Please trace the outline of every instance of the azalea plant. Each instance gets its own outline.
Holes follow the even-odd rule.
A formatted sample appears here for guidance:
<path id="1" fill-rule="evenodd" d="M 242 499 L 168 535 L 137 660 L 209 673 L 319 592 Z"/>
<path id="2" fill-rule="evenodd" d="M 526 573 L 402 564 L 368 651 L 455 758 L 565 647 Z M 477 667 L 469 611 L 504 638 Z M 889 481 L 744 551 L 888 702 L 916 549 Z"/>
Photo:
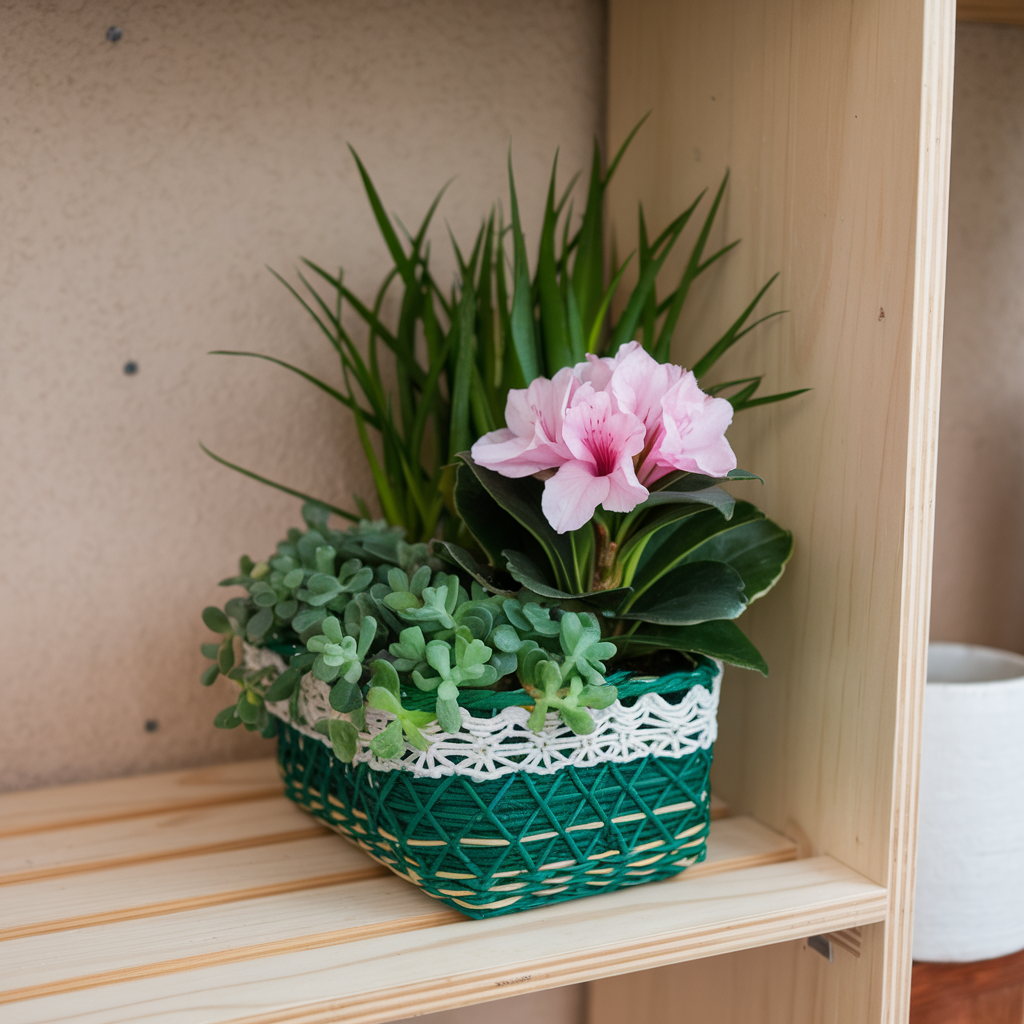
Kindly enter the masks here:
<path id="1" fill-rule="evenodd" d="M 360 302 L 338 275 L 308 263 L 329 295 L 304 278 L 301 300 L 339 356 L 343 384 L 339 388 L 271 355 L 230 353 L 270 360 L 303 377 L 352 411 L 385 519 L 373 522 L 367 503 L 357 498 L 358 513 L 313 498 L 214 456 L 232 467 L 305 499 L 306 531 L 294 530 L 264 562 L 243 558 L 239 574 L 223 582 L 247 593 L 204 612 L 204 621 L 221 639 L 203 646 L 212 663 L 202 682 L 227 675 L 241 686 L 238 700 L 218 715 L 216 725 L 275 731 L 268 705 L 290 700 L 292 721 L 301 719 L 300 682 L 307 673 L 327 687 L 334 715 L 312 724 L 329 738 L 338 757 L 350 762 L 365 740 L 377 757 L 395 757 L 407 744 L 424 750 L 436 732 L 459 732 L 483 692 L 531 708 L 530 726 L 539 731 L 551 712 L 578 734 L 595 728 L 591 712 L 616 700 L 613 671 L 650 669 L 667 651 L 679 666 L 707 656 L 767 674 L 765 661 L 734 621 L 777 582 L 792 551 L 792 536 L 748 502 L 734 499 L 721 484 L 760 479 L 740 469 L 725 434 L 735 412 L 791 397 L 799 390 L 755 398 L 761 377 L 705 385 L 703 379 L 724 352 L 772 314 L 750 319 L 771 280 L 688 371 L 669 361 L 673 334 L 692 282 L 735 245 L 704 254 L 726 182 L 718 189 L 678 284 L 659 299 L 657 276 L 701 198 L 650 242 L 641 210 L 636 281 L 615 319 L 611 312 L 629 260 L 604 279 L 602 197 L 626 145 L 605 171 L 596 150 L 584 213 L 575 229 L 569 188 L 559 197 L 552 171 L 534 275 L 530 275 L 510 164 L 511 223 L 491 212 L 467 257 L 456 245 L 459 281 L 446 296 L 433 279 L 426 236 L 435 204 L 404 244 L 360 162 L 364 185 L 395 265 L 371 303 Z M 381 317 L 388 288 L 397 280 L 403 288 L 397 327 Z M 369 334 L 358 346 L 342 323 L 343 302 L 363 321 Z M 379 360 L 381 347 L 393 355 L 396 393 L 387 392 Z M 238 658 L 238 641 L 274 652 L 281 661 Z M 367 709 L 386 715 L 388 726 L 364 740 Z M 330 526 L 331 512 L 351 522 L 346 531 Z"/>

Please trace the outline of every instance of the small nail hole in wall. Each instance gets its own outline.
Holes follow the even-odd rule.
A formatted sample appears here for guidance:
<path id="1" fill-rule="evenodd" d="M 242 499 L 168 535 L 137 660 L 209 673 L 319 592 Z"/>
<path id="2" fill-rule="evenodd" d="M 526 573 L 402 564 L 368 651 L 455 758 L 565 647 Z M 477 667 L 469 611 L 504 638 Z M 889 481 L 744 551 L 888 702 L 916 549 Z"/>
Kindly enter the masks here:
<path id="1" fill-rule="evenodd" d="M 155 732 L 159 729 L 159 724 L 157 720 L 153 719 L 148 719 L 145 723 L 144 727 L 146 732 L 151 733 Z"/>
<path id="2" fill-rule="evenodd" d="M 124 364 L 123 369 L 124 374 L 129 376 L 134 375 L 138 372 L 138 364 L 134 361 L 129 361 Z"/>
<path id="3" fill-rule="evenodd" d="M 114 43 L 118 42 L 123 36 L 123 30 L 117 26 L 110 26 L 106 32 L 106 39 L 111 42 Z"/>

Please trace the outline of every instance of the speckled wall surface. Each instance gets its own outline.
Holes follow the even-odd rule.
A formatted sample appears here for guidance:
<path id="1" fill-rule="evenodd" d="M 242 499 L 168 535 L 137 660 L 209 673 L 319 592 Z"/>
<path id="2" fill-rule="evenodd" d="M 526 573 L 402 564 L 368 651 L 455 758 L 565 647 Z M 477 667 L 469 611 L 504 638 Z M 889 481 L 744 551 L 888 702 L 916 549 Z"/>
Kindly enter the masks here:
<path id="1" fill-rule="evenodd" d="M 434 234 L 442 281 L 449 275 L 444 219 L 464 238 L 504 190 L 504 163 L 511 136 L 523 205 L 538 222 L 551 158 L 560 144 L 564 169 L 585 168 L 592 138 L 603 123 L 604 11 L 600 0 L 248 0 L 60 3 L 37 1 L 0 3 L 0 457 L 3 518 L 0 596 L 3 648 L 0 790 L 266 755 L 265 743 L 243 733 L 214 731 L 210 719 L 229 699 L 227 684 L 201 690 L 201 607 L 228 595 L 216 587 L 243 551 L 261 557 L 298 516 L 298 504 L 215 465 L 198 451 L 199 438 L 230 459 L 339 503 L 369 486 L 350 424 L 329 399 L 269 364 L 204 356 L 218 347 L 271 351 L 320 373 L 334 370 L 326 345 L 263 265 L 290 272 L 301 255 L 345 269 L 357 293 L 376 286 L 387 261 L 344 144 L 357 146 L 389 205 L 409 224 L 421 216 L 438 187 L 455 175 Z M 124 30 L 116 44 L 104 38 L 111 24 Z"/>
<path id="2" fill-rule="evenodd" d="M 1024 652 L 1024 27 L 959 23 L 957 31 L 945 324 L 934 560 L 932 638 L 985 644 Z"/>

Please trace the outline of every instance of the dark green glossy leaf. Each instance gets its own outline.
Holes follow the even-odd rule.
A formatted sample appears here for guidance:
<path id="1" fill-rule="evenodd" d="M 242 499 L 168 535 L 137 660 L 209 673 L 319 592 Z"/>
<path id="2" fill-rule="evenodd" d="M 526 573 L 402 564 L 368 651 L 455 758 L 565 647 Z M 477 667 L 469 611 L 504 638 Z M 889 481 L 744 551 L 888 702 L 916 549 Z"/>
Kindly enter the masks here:
<path id="1" fill-rule="evenodd" d="M 460 458 L 487 492 L 503 510 L 530 533 L 543 550 L 550 564 L 555 584 L 565 590 L 572 586 L 574 577 L 574 558 L 571 539 L 567 534 L 558 535 L 548 522 L 541 508 L 542 483 L 531 477 L 510 479 L 474 463 L 469 453 L 461 453 Z M 514 537 L 506 537 L 501 546 L 520 550 Z M 460 503 L 459 510 L 465 516 L 465 511 Z"/>
<path id="2" fill-rule="evenodd" d="M 502 549 L 509 547 L 524 551 L 535 561 L 547 561 L 544 550 L 530 532 L 500 505 L 484 486 L 474 468 L 467 462 L 460 462 L 457 470 L 454 497 L 456 507 L 467 527 L 495 567 L 503 567 Z"/>
<path id="3" fill-rule="evenodd" d="M 527 589 L 539 596 L 557 600 L 579 600 L 603 609 L 613 610 L 621 605 L 623 601 L 633 591 L 630 587 L 572 593 L 551 586 L 534 563 L 522 553 L 507 549 L 503 552 L 510 575 Z"/>
<path id="4" fill-rule="evenodd" d="M 746 609 L 746 602 L 743 595 L 744 581 L 737 571 L 723 562 L 699 561 L 681 565 L 662 576 L 618 614 L 620 618 L 640 620 L 646 622 L 665 625 L 689 625 L 717 619 L 735 619 Z"/>
<path id="5" fill-rule="evenodd" d="M 769 591 L 782 575 L 793 550 L 793 535 L 768 519 L 755 519 L 711 538 L 685 559 L 684 563 L 699 559 L 710 559 L 728 563 L 743 577 L 748 605 Z"/>
<path id="6" fill-rule="evenodd" d="M 669 649 L 687 653 L 696 653 L 719 659 L 733 665 L 759 672 L 764 676 L 768 676 L 768 667 L 760 653 L 734 622 L 724 620 L 707 622 L 688 626 L 642 626 L 632 635 L 612 638 L 622 654 L 640 654 L 656 650 Z"/>
<path id="7" fill-rule="evenodd" d="M 464 548 L 452 542 L 446 541 L 433 541 L 434 549 L 447 561 L 463 570 L 490 592 L 505 596 L 510 596 L 514 592 L 497 584 L 494 571 L 488 567 L 481 566 L 473 554 Z"/>
<path id="8" fill-rule="evenodd" d="M 201 682 L 203 686 L 210 686 L 215 682 L 219 675 L 219 669 L 217 664 L 212 664 L 202 673 Z"/>
<path id="9" fill-rule="evenodd" d="M 668 489 L 653 492 L 637 508 L 642 511 L 662 505 L 686 503 L 696 503 L 711 506 L 718 510 L 726 520 L 731 519 L 735 506 L 735 499 L 720 487 L 712 486 L 704 489 L 680 491 Z"/>
<path id="10" fill-rule="evenodd" d="M 714 538 L 749 522 L 764 519 L 764 513 L 748 502 L 738 501 L 732 519 L 727 521 L 716 513 L 689 517 L 677 525 L 653 535 L 644 549 L 637 568 L 630 582 L 638 594 L 642 593 L 665 573 L 686 561 L 706 560 L 701 546 Z"/>

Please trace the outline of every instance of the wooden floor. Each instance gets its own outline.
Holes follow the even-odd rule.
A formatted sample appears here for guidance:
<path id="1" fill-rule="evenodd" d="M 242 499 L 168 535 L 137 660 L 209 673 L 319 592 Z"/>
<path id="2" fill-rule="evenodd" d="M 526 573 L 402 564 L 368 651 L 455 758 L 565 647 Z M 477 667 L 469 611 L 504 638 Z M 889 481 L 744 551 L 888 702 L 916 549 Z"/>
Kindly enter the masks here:
<path id="1" fill-rule="evenodd" d="M 915 963 L 913 969 L 910 1024 L 1024 1024 L 1024 950 L 1004 957 L 971 963 Z"/>
<path id="2" fill-rule="evenodd" d="M 432 900 L 299 811 L 282 796 L 273 760 L 0 796 L 0 1020 L 7 1024 L 140 1022 L 284 1022 L 368 1024 L 883 920 L 888 906 L 886 892 L 828 857 L 797 860 L 794 843 L 746 817 L 725 817 L 713 822 L 707 860 L 673 880 L 486 921 L 471 921 Z"/>

